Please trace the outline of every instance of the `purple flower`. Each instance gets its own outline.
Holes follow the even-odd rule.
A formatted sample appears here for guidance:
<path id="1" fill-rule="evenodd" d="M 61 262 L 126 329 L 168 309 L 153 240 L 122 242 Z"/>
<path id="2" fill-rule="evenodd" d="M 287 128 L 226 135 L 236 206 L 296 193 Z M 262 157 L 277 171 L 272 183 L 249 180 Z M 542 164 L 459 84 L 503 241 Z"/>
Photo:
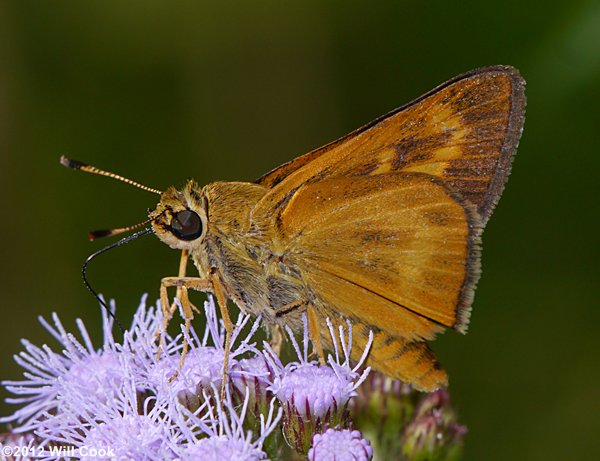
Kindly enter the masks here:
<path id="1" fill-rule="evenodd" d="M 131 459 L 140 460 L 191 459 L 219 448 L 218 453 L 230 453 L 242 461 L 267 458 L 260 446 L 280 419 L 280 413 L 275 417 L 272 403 L 266 419 L 263 415 L 253 415 L 260 423 L 256 439 L 242 428 L 249 400 L 249 391 L 245 393 L 241 414 L 237 415 L 228 393 L 224 412 L 216 389 L 222 379 L 224 332 L 217 318 L 214 304 L 211 300 L 204 305 L 208 323 L 201 340 L 193 330 L 185 339 L 192 345 L 183 366 L 179 368 L 182 335 L 172 338 L 160 330 L 162 325 L 161 311 L 146 309 L 143 301 L 135 316 L 130 330 L 125 333 L 123 345 L 115 343 L 111 333 L 112 321 L 103 311 L 104 348 L 94 350 L 84 325 L 78 321 L 83 344 L 66 332 L 56 315 L 53 316 L 55 328 L 42 321 L 51 334 L 59 340 L 65 349 L 62 356 L 45 347 L 40 349 L 28 343 L 26 368 L 36 374 L 29 373 L 28 389 L 35 397 L 35 407 L 26 406 L 15 414 L 25 414 L 30 422 L 24 429 L 32 431 L 53 449 L 47 459 L 70 457 L 81 459 Z M 258 327 L 258 320 L 240 341 L 240 334 L 249 321 L 249 316 L 239 316 L 231 343 L 239 343 L 232 353 L 232 363 L 245 352 L 255 352 L 254 345 L 248 342 Z M 195 405 L 182 406 L 181 394 L 187 392 L 196 400 Z M 162 333 L 162 347 L 157 344 L 157 332 Z M 247 365 L 252 362 L 251 358 L 241 360 Z M 35 387 L 50 384 L 50 389 Z M 15 383 L 8 383 L 12 391 Z M 6 420 L 15 420 L 14 415 Z"/>
<path id="2" fill-rule="evenodd" d="M 344 407 L 351 397 L 355 395 L 353 382 L 346 376 L 338 376 L 333 369 L 327 366 L 322 366 L 309 363 L 286 368 L 281 376 L 276 377 L 271 388 L 281 402 L 293 407 L 296 412 L 304 419 L 317 418 L 324 418 Z"/>
<path id="3" fill-rule="evenodd" d="M 104 389 L 106 393 L 110 393 L 111 400 L 99 399 L 94 395 L 87 394 L 85 388 L 77 381 L 65 382 L 61 391 L 69 403 L 64 407 L 59 415 L 46 418 L 39 423 L 36 434 L 63 450 L 54 450 L 55 455 L 48 459 L 61 459 L 66 455 L 82 459 L 117 459 L 156 460 L 173 459 L 175 446 L 180 438 L 176 421 L 180 420 L 178 408 L 167 401 L 159 401 L 154 397 L 144 397 L 137 390 L 125 355 L 120 356 L 122 368 L 125 372 L 124 381 L 119 388 L 111 391 Z"/>
<path id="4" fill-rule="evenodd" d="M 218 461 L 242 460 L 246 461 L 265 460 L 266 454 L 260 450 L 254 448 L 246 440 L 240 439 L 231 439 L 225 436 L 213 436 L 208 438 L 202 439 L 194 443 L 187 445 L 181 452 L 178 460 L 195 460 Z"/>
<path id="5" fill-rule="evenodd" d="M 408 388 L 381 376 L 371 377 L 357 405 L 349 406 L 371 370 L 361 368 L 370 349 L 372 334 L 358 365 L 351 364 L 352 330 L 327 321 L 333 350 L 324 365 L 309 359 L 310 341 L 305 317 L 303 341 L 299 343 L 288 327 L 287 332 L 298 357 L 296 361 L 284 364 L 267 343 L 261 352 L 251 340 L 259 326 L 259 318 L 253 324 L 246 315 L 239 315 L 234 329 L 225 397 L 221 402 L 225 333 L 212 299 L 205 303 L 206 327 L 199 335 L 193 328 L 173 337 L 163 330 L 162 310 L 146 306 L 144 297 L 122 342 L 116 342 L 111 332 L 114 321 L 102 311 L 103 343 L 95 349 L 82 322 L 77 319 L 78 335 L 68 333 L 54 313 L 51 323 L 39 319 L 60 345 L 59 353 L 47 346 L 37 347 L 23 339 L 25 350 L 14 358 L 25 370 L 23 380 L 3 383 L 16 396 L 8 400 L 23 407 L 0 422 L 17 422 L 16 432 L 0 439 L 0 443 L 46 448 L 45 458 L 49 460 L 69 458 L 82 459 L 189 460 L 218 461 L 222 460 L 257 461 L 269 458 L 286 459 L 308 454 L 311 460 L 372 459 L 373 451 L 361 433 L 347 429 L 352 407 L 356 423 L 362 419 L 358 413 L 365 413 L 374 424 L 360 425 L 363 434 L 372 441 L 382 459 L 416 459 L 423 456 L 459 453 L 465 429 L 456 423 L 447 394 L 441 391 L 420 398 Z M 377 434 L 387 428 L 394 445 Z M 190 349 L 181 364 L 181 351 L 185 342 Z M 292 454 L 283 439 L 297 452 Z M 275 430 L 281 420 L 284 430 Z M 382 406 L 392 408 L 384 415 Z"/>
<path id="6" fill-rule="evenodd" d="M 220 389 L 223 377 L 225 331 L 217 315 L 213 298 L 209 297 L 204 304 L 206 325 L 201 339 L 192 327 L 188 336 L 182 326 L 182 334 L 174 338 L 163 336 L 161 351 L 155 341 L 150 341 L 141 346 L 139 340 L 136 347 L 127 347 L 134 356 L 132 359 L 135 364 L 135 374 L 138 378 L 138 385 L 157 395 L 177 395 L 180 401 L 190 410 L 197 408 L 201 403 L 200 397 L 204 389 L 211 391 L 213 387 Z M 237 367 L 238 359 L 246 354 L 259 354 L 251 340 L 259 326 L 260 319 L 256 320 L 244 338 L 240 339 L 250 319 L 249 315 L 239 315 L 232 336 L 228 370 L 230 374 Z M 190 347 L 181 365 L 181 350 L 183 341 L 187 341 Z"/>
<path id="7" fill-rule="evenodd" d="M 102 309 L 103 346 L 97 349 L 93 346 L 86 328 L 80 319 L 75 320 L 80 333 L 81 341 L 65 329 L 56 314 L 52 314 L 53 326 L 40 317 L 40 322 L 60 344 L 63 350 L 60 355 L 45 345 L 38 347 L 25 340 L 21 340 L 25 350 L 14 357 L 16 362 L 25 369 L 23 380 L 1 382 L 10 392 L 21 397 L 7 399 L 8 404 L 26 404 L 11 416 L 0 418 L 0 423 L 17 422 L 16 432 L 25 432 L 34 430 L 43 414 L 58 414 L 67 402 L 61 392 L 62 382 L 77 382 L 100 401 L 112 398 L 106 389 L 118 389 L 123 380 L 124 372 L 120 367 L 119 352 L 112 333 L 113 319 Z M 134 318 L 134 324 L 146 321 L 154 315 L 146 310 L 144 297 Z"/>
<path id="8" fill-rule="evenodd" d="M 230 460 L 249 461 L 267 460 L 267 455 L 262 448 L 265 440 L 275 428 L 281 418 L 281 408 L 275 413 L 274 401 L 271 401 L 270 407 L 266 417 L 261 413 L 260 418 L 260 427 L 255 440 L 251 431 L 246 431 L 244 427 L 245 419 L 247 414 L 250 392 L 247 391 L 241 407 L 237 410 L 232 402 L 231 395 L 227 391 L 225 401 L 221 402 L 215 387 L 212 394 L 216 402 L 212 406 L 210 396 L 204 391 L 205 407 L 193 413 L 183 410 L 185 421 L 182 425 L 183 439 L 177 452 L 178 460 L 228 461 Z"/>
<path id="9" fill-rule="evenodd" d="M 308 360 L 309 339 L 306 317 L 304 317 L 304 335 L 302 352 L 290 328 L 286 329 L 300 361 L 290 363 L 284 366 L 269 346 L 265 342 L 266 355 L 274 374 L 273 382 L 269 388 L 280 401 L 284 409 L 284 429 L 288 442 L 298 451 L 306 453 L 313 433 L 321 430 L 325 424 L 334 426 L 344 422 L 346 407 L 350 399 L 356 395 L 356 389 L 366 378 L 370 370 L 368 367 L 362 374 L 357 373 L 366 358 L 372 341 L 371 335 L 362 358 L 354 368 L 350 364 L 350 353 L 352 345 L 351 327 L 349 323 L 347 339 L 343 327 L 339 326 L 339 336 L 335 334 L 333 325 L 327 320 L 335 355 L 329 355 L 328 360 L 329 365 L 320 365 L 316 362 Z M 343 360 L 340 353 L 340 343 L 343 354 Z"/>
<path id="10" fill-rule="evenodd" d="M 372 340 L 372 336 L 360 361 L 353 369 L 350 365 L 350 352 L 352 344 L 351 327 L 348 322 L 348 336 L 347 343 L 343 327 L 339 326 L 339 339 L 342 348 L 344 360 L 340 359 L 338 340 L 331 323 L 327 320 L 334 349 L 335 356 L 329 355 L 328 360 L 329 365 L 320 365 L 315 361 L 308 361 L 308 352 L 309 342 L 307 322 L 305 316 L 304 326 L 303 350 L 301 351 L 291 330 L 287 328 L 288 334 L 296 351 L 299 361 L 290 363 L 283 366 L 278 357 L 265 342 L 265 348 L 268 352 L 267 358 L 272 365 L 275 376 L 269 389 L 275 394 L 282 403 L 293 406 L 298 414 L 304 418 L 322 418 L 343 408 L 356 393 L 356 389 L 366 378 L 370 369 L 365 370 L 361 375 L 357 371 L 366 359 Z"/>
<path id="11" fill-rule="evenodd" d="M 262 353 L 253 357 L 241 359 L 233 366 L 230 375 L 234 387 L 238 392 L 245 393 L 245 389 L 248 388 L 251 390 L 251 394 L 260 395 L 266 395 L 267 388 L 270 384 L 272 379 L 272 371 L 266 359 Z"/>
<path id="12" fill-rule="evenodd" d="M 312 446 L 308 453 L 308 461 L 368 461 L 372 459 L 373 453 L 372 447 L 368 441 L 364 439 L 359 431 L 346 429 L 340 430 L 335 430 L 330 428 L 323 433 L 314 435 L 312 441 Z"/>
<path id="13" fill-rule="evenodd" d="M 232 399 L 235 403 L 242 403 L 246 397 L 249 397 L 249 411 L 245 420 L 245 424 L 247 428 L 255 431 L 259 429 L 260 425 L 259 415 L 266 414 L 269 410 L 273 395 L 268 389 L 271 382 L 272 372 L 263 354 L 246 359 L 240 359 L 230 372 Z"/>

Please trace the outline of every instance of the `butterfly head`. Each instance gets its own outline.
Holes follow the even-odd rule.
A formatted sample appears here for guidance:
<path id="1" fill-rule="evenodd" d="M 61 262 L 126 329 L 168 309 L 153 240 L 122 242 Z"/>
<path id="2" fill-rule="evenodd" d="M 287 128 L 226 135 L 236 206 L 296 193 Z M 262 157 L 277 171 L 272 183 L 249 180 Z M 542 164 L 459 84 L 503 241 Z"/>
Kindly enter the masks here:
<path id="1" fill-rule="evenodd" d="M 149 211 L 147 220 L 130 226 L 93 231 L 88 234 L 91 241 L 101 237 L 112 236 L 135 230 L 150 223 L 151 227 L 147 229 L 146 233 L 154 232 L 164 243 L 175 249 L 186 249 L 191 250 L 206 236 L 207 226 L 207 210 L 206 201 L 201 188 L 194 180 L 189 180 L 181 190 L 171 187 L 164 192 L 144 185 L 120 175 L 62 156 L 60 160 L 62 165 L 69 168 L 112 178 L 146 191 L 160 195 L 160 201 L 155 209 Z"/>
<path id="2" fill-rule="evenodd" d="M 186 249 L 191 250 L 202 241 L 207 231 L 207 215 L 206 200 L 199 185 L 194 180 L 189 180 L 183 189 L 179 190 L 173 187 L 168 188 L 162 195 L 157 207 L 148 214 L 153 229 L 159 239 L 173 249 Z"/>

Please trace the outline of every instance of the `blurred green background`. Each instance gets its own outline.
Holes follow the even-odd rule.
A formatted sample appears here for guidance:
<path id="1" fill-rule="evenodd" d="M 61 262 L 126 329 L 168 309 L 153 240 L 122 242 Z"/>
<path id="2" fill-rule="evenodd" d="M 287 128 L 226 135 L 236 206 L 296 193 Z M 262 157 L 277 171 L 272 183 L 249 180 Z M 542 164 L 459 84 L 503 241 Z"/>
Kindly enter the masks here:
<path id="1" fill-rule="evenodd" d="M 10 357 L 21 349 L 19 338 L 55 345 L 35 318 L 56 311 L 70 328 L 75 317 L 83 317 L 91 331 L 100 328 L 97 304 L 81 283 L 80 266 L 86 256 L 107 243 L 86 241 L 87 230 L 139 223 L 157 196 L 102 178 L 66 170 L 57 164 L 62 153 L 162 189 L 192 177 L 203 183 L 215 180 L 252 180 L 276 166 L 333 139 L 410 100 L 455 75 L 483 65 L 510 64 L 520 69 L 527 82 L 528 108 L 524 134 L 507 189 L 484 235 L 483 276 L 479 285 L 469 335 L 446 334 L 434 344 L 451 378 L 451 391 L 463 423 L 469 427 L 465 460 L 595 460 L 600 459 L 598 248 L 598 187 L 600 108 L 600 3 L 592 0 L 563 2 L 519 1 L 496 2 L 400 1 L 207 2 L 121 1 L 85 2 L 7 0 L 0 2 L 0 161 L 2 265 L 0 269 L 2 326 L 0 352 L 3 379 L 17 379 L 21 373 Z M 144 291 L 156 298 L 160 277 L 175 274 L 179 255 L 149 236 L 98 258 L 88 273 L 97 289 L 118 300 L 120 317 L 126 321 Z"/>

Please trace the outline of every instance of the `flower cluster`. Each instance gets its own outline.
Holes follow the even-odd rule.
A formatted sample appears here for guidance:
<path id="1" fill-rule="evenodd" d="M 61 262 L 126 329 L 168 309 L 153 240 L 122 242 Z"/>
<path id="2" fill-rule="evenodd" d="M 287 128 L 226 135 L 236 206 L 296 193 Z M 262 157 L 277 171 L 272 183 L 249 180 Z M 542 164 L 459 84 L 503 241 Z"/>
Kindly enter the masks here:
<path id="1" fill-rule="evenodd" d="M 401 391 L 379 389 L 381 381 L 397 383 L 363 367 L 371 343 L 357 364 L 351 364 L 352 326 L 334 328 L 328 321 L 333 351 L 324 365 L 312 359 L 306 319 L 302 341 L 298 342 L 292 331 L 286 331 L 298 359 L 286 364 L 267 342 L 257 347 L 260 318 L 252 322 L 246 314 L 238 317 L 233 334 L 227 371 L 223 369 L 225 332 L 211 298 L 204 304 L 205 328 L 201 335 L 192 329 L 173 336 L 163 329 L 162 309 L 147 306 L 144 297 L 121 341 L 114 339 L 112 316 L 102 311 L 103 338 L 101 347 L 94 347 L 85 325 L 78 319 L 76 335 L 69 332 L 54 313 L 50 323 L 40 317 L 41 323 L 60 345 L 59 353 L 46 345 L 39 347 L 23 339 L 24 350 L 14 358 L 25 371 L 23 380 L 2 382 L 13 396 L 6 401 L 19 406 L 12 415 L 0 419 L 0 423 L 9 423 L 11 433 L 0 435 L 0 447 L 42 447 L 45 459 L 207 460 L 237 460 L 241 461 L 293 459 L 327 460 L 424 459 L 422 454 L 433 453 L 441 460 L 459 452 L 465 430 L 457 424 L 445 391 L 422 396 L 404 386 Z M 370 413 L 382 402 L 406 407 L 400 422 L 393 414 L 373 429 Z M 3 450 L 3 459 L 21 459 L 7 451 Z M 189 345 L 189 351 L 181 361 L 184 341 Z M 389 439 L 402 441 L 399 445 L 386 443 Z"/>
<path id="2" fill-rule="evenodd" d="M 335 357 L 329 356 L 329 365 L 320 365 L 315 361 L 309 361 L 308 357 L 309 345 L 308 328 L 305 321 L 304 330 L 303 349 L 301 350 L 292 332 L 288 328 L 288 333 L 299 360 L 284 366 L 268 344 L 264 344 L 267 359 L 274 371 L 273 383 L 269 388 L 281 403 L 284 410 L 284 433 L 287 439 L 299 453 L 307 453 L 311 443 L 313 434 L 317 434 L 327 426 L 346 425 L 348 417 L 346 410 L 349 400 L 356 395 L 356 390 L 368 375 L 369 367 L 360 375 L 358 370 L 364 362 L 372 344 L 372 334 L 361 359 L 355 367 L 350 366 L 350 352 L 352 344 L 350 325 L 348 329 L 348 342 L 344 343 L 345 337 L 343 327 L 339 328 L 339 338 L 342 344 L 344 360 L 340 360 L 339 348 L 336 335 L 330 322 L 328 321 L 329 330 L 334 345 Z"/>

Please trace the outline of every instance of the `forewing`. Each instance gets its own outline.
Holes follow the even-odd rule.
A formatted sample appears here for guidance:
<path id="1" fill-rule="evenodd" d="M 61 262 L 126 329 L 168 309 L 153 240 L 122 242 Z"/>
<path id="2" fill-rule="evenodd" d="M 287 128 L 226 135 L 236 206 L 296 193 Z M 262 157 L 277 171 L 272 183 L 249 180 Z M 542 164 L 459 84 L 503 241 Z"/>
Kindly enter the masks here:
<path id="1" fill-rule="evenodd" d="M 523 80 L 515 69 L 503 65 L 474 70 L 449 81 L 418 99 L 382 117 L 338 140 L 288 163 L 262 177 L 257 183 L 273 189 L 258 206 L 257 214 L 273 213 L 277 207 L 283 207 L 299 186 L 332 177 L 392 174 L 400 172 L 422 172 L 441 179 L 475 207 L 481 216 L 481 225 L 486 223 L 503 189 L 523 126 L 525 101 Z"/>
<path id="2" fill-rule="evenodd" d="M 299 270 L 307 286 L 323 308 L 331 309 L 347 318 L 361 322 L 408 340 L 430 339 L 445 326 L 464 331 L 468 322 L 473 287 L 478 275 L 478 232 L 477 215 L 440 181 L 427 175 L 406 173 L 352 178 L 336 178 L 305 186 L 298 190 L 282 213 L 274 219 L 273 235 L 278 235 L 288 263 Z"/>

